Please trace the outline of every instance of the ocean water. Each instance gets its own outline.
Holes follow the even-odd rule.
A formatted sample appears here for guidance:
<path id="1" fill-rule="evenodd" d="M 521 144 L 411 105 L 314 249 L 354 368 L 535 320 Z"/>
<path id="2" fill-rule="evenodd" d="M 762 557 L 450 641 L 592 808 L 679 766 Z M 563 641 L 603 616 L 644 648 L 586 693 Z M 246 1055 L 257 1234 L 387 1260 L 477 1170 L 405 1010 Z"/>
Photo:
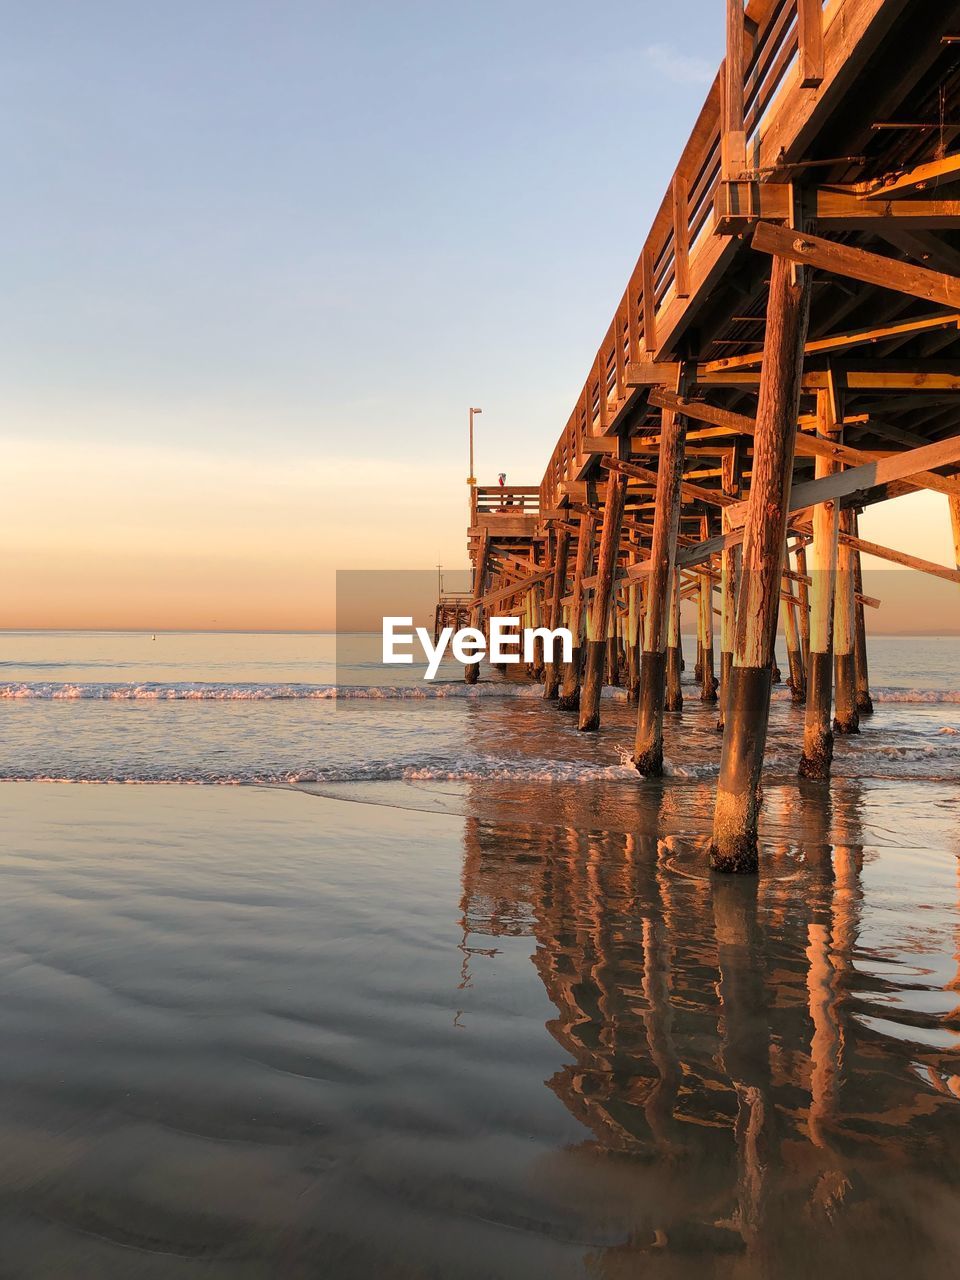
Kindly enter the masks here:
<path id="1" fill-rule="evenodd" d="M 0 1273 L 16 1280 L 355 1280 L 625 1280 L 639 1276 L 771 1280 L 952 1276 L 960 1249 L 960 789 L 956 639 L 873 639 L 876 710 L 859 737 L 837 743 L 837 776 L 829 788 L 795 779 L 801 715 L 783 698 L 774 702 L 759 878 L 714 878 L 706 869 L 719 743 L 714 712 L 691 699 L 667 724 L 668 778 L 643 781 L 625 764 L 635 713 L 611 691 L 599 735 L 582 735 L 533 688 L 489 678 L 470 694 L 449 668 L 431 693 L 379 665 L 376 642 L 352 640 L 339 670 L 331 636 L 7 635 L 0 638 L 0 871 Z"/>
<path id="2" fill-rule="evenodd" d="M 488 668 L 478 686 L 464 686 L 459 666 L 446 662 L 434 683 L 423 682 L 418 668 L 382 665 L 379 636 L 339 637 L 328 635 L 141 634 L 9 633 L 0 634 L 0 779 L 126 782 L 309 783 L 504 779 L 604 779 L 642 786 L 628 762 L 636 716 L 619 690 L 606 690 L 601 733 L 581 736 L 571 718 L 542 703 L 539 686 L 504 680 Z M 960 637 L 871 637 L 870 657 L 876 715 L 864 721 L 861 736 L 837 743 L 836 770 L 839 776 L 960 780 Z M 700 705 L 690 658 L 685 713 L 666 717 L 666 766 L 674 778 L 707 779 L 716 774 L 720 758 L 715 709 Z M 790 778 L 796 769 L 803 715 L 781 685 L 774 694 L 768 769 L 771 778 Z"/>

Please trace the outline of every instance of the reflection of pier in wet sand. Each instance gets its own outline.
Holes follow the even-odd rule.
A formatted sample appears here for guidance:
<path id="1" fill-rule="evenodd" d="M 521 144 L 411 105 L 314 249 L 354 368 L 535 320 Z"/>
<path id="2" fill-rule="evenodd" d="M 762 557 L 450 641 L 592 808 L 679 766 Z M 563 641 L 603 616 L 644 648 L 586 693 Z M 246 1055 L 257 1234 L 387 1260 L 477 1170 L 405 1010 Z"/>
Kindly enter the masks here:
<path id="1" fill-rule="evenodd" d="M 646 778 L 664 773 L 664 714 L 681 712 L 679 602 L 696 601 L 698 700 L 720 703 L 719 770 L 710 855 L 716 870 L 753 872 L 758 866 L 757 833 L 778 616 L 785 632 L 792 698 L 806 709 L 794 767 L 806 780 L 829 780 L 835 734 L 854 735 L 872 708 L 864 611 L 883 603 L 863 591 L 862 553 L 912 569 L 938 584 L 960 582 L 960 441 L 956 421 L 960 319 L 960 152 L 956 148 L 960 95 L 960 12 L 956 4 L 903 0 L 726 0 L 726 54 L 538 489 L 471 486 L 472 622 L 510 611 L 532 626 L 566 624 L 574 635 L 574 657 L 567 665 L 535 661 L 531 671 L 561 710 L 576 711 L 582 732 L 599 728 L 603 684 L 624 684 L 637 709 L 633 764 Z M 864 508 L 916 490 L 941 494 L 957 548 L 956 568 L 861 538 L 857 517 Z"/>
<path id="2" fill-rule="evenodd" d="M 573 800 L 555 797 L 557 826 L 518 821 L 501 825 L 478 788 L 476 814 L 466 820 L 462 911 L 466 981 L 482 984 L 485 965 L 495 964 L 500 937 L 529 935 L 537 940 L 533 961 L 555 1012 L 546 1025 L 567 1060 L 545 1083 L 592 1137 L 539 1164 L 538 1174 L 551 1195 L 568 1196 L 571 1233 L 595 1242 L 585 1256 L 591 1275 L 688 1275 L 699 1256 L 714 1275 L 934 1275 L 953 1264 L 960 1242 L 949 1198 L 958 1189 L 955 1155 L 960 1132 L 955 974 L 934 972 L 933 952 L 950 954 L 949 938 L 904 926 L 902 894 L 895 900 L 902 937 L 884 934 L 888 894 L 895 883 L 886 852 L 866 845 L 860 823 L 865 794 L 852 782 L 838 785 L 828 806 L 820 795 L 781 789 L 775 798 L 783 824 L 803 834 L 798 842 L 774 845 L 762 880 L 709 879 L 700 843 L 591 829 Z M 651 832 L 670 826 L 659 812 L 668 790 L 650 787 L 638 827 Z M 937 862 L 937 887 L 951 858 Z"/>

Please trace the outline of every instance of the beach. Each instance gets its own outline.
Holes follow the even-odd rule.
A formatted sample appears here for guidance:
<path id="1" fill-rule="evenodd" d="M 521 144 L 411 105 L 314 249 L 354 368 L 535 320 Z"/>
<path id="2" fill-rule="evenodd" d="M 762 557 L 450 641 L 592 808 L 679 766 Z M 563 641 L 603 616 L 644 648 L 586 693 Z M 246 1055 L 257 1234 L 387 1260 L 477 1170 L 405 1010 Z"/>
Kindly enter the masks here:
<path id="1" fill-rule="evenodd" d="M 701 857 L 711 815 L 697 788 L 684 784 L 684 803 L 664 784 L 644 804 L 649 827 L 631 835 L 602 825 L 617 800 L 606 783 L 586 783 L 577 812 L 568 787 L 534 801 L 529 787 L 507 788 L 501 805 L 486 787 L 447 784 L 439 796 L 404 782 L 345 788 L 344 800 L 276 787 L 0 785 L 4 847 L 2 1111 L 5 1266 L 25 1276 L 504 1276 L 724 1275 L 907 1274 L 946 1275 L 957 1241 L 958 1036 L 956 988 L 960 950 L 956 848 L 933 842 L 957 811 L 956 788 L 930 786 L 927 807 L 941 819 L 908 836 L 885 830 L 894 787 L 839 783 L 828 813 L 818 799 L 772 794 L 777 839 L 761 882 L 710 881 Z"/>
<path id="2" fill-rule="evenodd" d="M 960 838 L 956 700 L 930 646 L 920 701 L 890 692 L 857 743 L 840 742 L 832 788 L 797 781 L 788 767 L 799 711 L 775 700 L 759 880 L 710 876 L 707 860 L 717 753 L 715 710 L 693 702 L 667 727 L 671 777 L 640 781 L 617 756 L 636 712 L 609 690 L 600 735 L 578 735 L 528 687 L 388 696 L 377 664 L 351 671 L 353 697 L 308 696 L 293 654 L 315 663 L 329 637 L 221 638 L 222 668 L 211 670 L 211 638 L 64 636 L 24 668 L 22 639 L 4 637 L 5 770 L 31 779 L 0 782 L 5 877 L 0 989 L 5 1266 L 20 1276 L 309 1276 L 460 1277 L 946 1275 L 957 1252 L 955 1152 L 960 1118 Z M 148 682 L 134 652 L 156 654 Z"/>

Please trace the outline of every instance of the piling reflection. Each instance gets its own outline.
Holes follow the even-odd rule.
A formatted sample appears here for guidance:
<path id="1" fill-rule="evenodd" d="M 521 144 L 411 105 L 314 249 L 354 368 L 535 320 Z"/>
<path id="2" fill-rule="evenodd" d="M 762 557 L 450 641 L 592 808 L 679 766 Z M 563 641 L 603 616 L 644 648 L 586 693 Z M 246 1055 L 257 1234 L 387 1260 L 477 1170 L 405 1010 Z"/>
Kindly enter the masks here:
<path id="1" fill-rule="evenodd" d="M 514 823 L 507 827 L 473 816 L 466 822 L 462 904 L 465 955 L 480 956 L 499 935 L 525 933 L 535 938 L 534 964 L 555 1012 L 546 1025 L 561 1051 L 562 1065 L 544 1082 L 590 1135 L 563 1156 L 581 1171 L 585 1160 L 607 1162 L 604 1223 L 615 1242 L 587 1253 L 586 1264 L 598 1276 L 645 1275 L 684 1275 L 696 1255 L 724 1260 L 724 1276 L 838 1274 L 874 1258 L 878 1274 L 926 1275 L 927 1258 L 949 1268 L 960 1249 L 950 1198 L 957 1188 L 955 1150 L 960 1132 L 956 1004 L 958 969 L 943 975 L 936 955 L 954 948 L 952 911 L 920 929 L 898 910 L 899 933 L 890 935 L 887 872 L 862 832 L 864 793 L 852 782 L 825 804 L 822 791 L 791 788 L 769 799 L 775 831 L 795 833 L 766 849 L 766 873 L 758 880 L 708 877 L 699 843 L 663 835 L 667 791 L 650 788 L 640 835 L 589 829 L 571 797 L 569 824 Z"/>

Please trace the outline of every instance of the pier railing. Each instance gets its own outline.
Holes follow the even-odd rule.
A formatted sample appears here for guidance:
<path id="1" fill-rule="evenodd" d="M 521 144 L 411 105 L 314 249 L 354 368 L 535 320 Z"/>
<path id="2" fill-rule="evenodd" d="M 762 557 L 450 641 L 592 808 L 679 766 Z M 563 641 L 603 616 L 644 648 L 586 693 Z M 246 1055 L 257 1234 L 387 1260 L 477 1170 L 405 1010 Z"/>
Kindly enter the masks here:
<path id="1" fill-rule="evenodd" d="M 588 452 L 587 438 L 605 435 L 631 395 L 627 366 L 643 361 L 654 362 L 662 348 L 677 336 L 691 299 L 709 283 L 709 274 L 721 260 L 713 236 L 718 191 L 722 182 L 757 179 L 760 175 L 760 134 L 777 96 L 797 75 L 803 89 L 816 90 L 824 80 L 824 32 L 833 21 L 842 28 L 844 0 L 747 0 L 728 0 L 727 55 L 711 86 L 612 321 L 601 344 L 572 413 L 553 452 L 540 487 L 540 509 L 555 507 L 560 482 L 574 478 L 579 463 Z M 859 0 L 863 9 L 874 9 L 883 0 Z M 740 62 L 739 75 L 727 68 Z M 774 156 L 769 165 L 772 172 L 780 156 Z M 751 155 L 755 168 L 746 164 Z"/>
<path id="2" fill-rule="evenodd" d="M 512 515 L 538 515 L 540 508 L 540 488 L 536 486 L 501 486 L 474 486 L 472 496 L 472 524 L 476 525 L 478 516 L 499 513 L 506 513 Z"/>

